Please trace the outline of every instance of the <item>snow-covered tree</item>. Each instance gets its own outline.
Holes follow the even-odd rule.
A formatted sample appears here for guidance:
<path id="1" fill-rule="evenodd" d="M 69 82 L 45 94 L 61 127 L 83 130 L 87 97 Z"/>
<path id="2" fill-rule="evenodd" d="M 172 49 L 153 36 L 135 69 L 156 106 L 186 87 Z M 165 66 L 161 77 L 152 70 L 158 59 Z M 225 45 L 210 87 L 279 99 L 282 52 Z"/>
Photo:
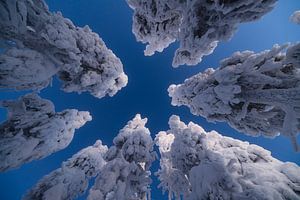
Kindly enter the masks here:
<path id="1" fill-rule="evenodd" d="M 127 77 L 123 71 L 123 67 L 120 59 L 115 56 L 112 51 L 108 49 L 102 39 L 87 26 L 83 28 L 77 27 L 68 19 L 64 18 L 61 13 L 51 13 L 43 0 L 4 0 L 0 2 L 0 39 L 6 41 L 8 45 L 4 52 L 0 56 L 0 88 L 28 89 L 37 90 L 41 89 L 47 86 L 51 80 L 51 77 L 56 74 L 63 83 L 62 89 L 67 92 L 89 92 L 96 97 L 100 98 L 106 95 L 112 96 L 119 90 L 127 84 Z"/>
<path id="2" fill-rule="evenodd" d="M 102 143 L 99 139 L 94 145 L 83 149 L 74 155 L 68 160 L 65 162 L 63 162 L 61 168 L 54 171 L 44 177 L 38 182 L 36 186 L 31 189 L 23 198 L 25 200 L 69 200 L 74 199 L 80 195 L 84 194 L 88 187 L 89 180 L 97 175 L 101 170 L 106 163 L 103 157 L 107 151 L 107 146 L 102 145 Z"/>
<path id="3" fill-rule="evenodd" d="M 300 199 L 300 168 L 296 164 L 287 162 L 282 162 L 272 157 L 270 152 L 256 145 L 254 145 L 231 138 L 222 136 L 214 131 L 207 133 L 198 125 L 191 122 L 187 125 L 179 120 L 179 116 L 172 116 L 169 121 L 170 130 L 161 132 L 156 136 L 155 141 L 159 148 L 161 156 L 160 164 L 161 168 L 157 173 L 161 182 L 160 186 L 165 190 L 169 192 L 169 199 L 175 198 L 179 200 L 181 195 L 185 200 L 218 199 L 229 199 L 233 200 L 250 199 L 281 200 Z"/>
<path id="4" fill-rule="evenodd" d="M 300 10 L 297 11 L 296 11 L 291 15 L 290 19 L 293 23 L 298 24 L 300 25 Z"/>
<path id="5" fill-rule="evenodd" d="M 294 147 L 299 150 L 297 143 L 297 136 L 300 131 L 300 43 L 295 45 L 286 45 L 280 46 L 276 45 L 270 50 L 255 54 L 251 51 L 237 52 L 230 57 L 221 61 L 219 68 L 215 70 L 211 68 L 188 79 L 183 84 L 175 85 L 171 85 L 168 90 L 170 98 L 172 96 L 172 105 L 177 106 L 183 105 L 188 106 L 193 114 L 202 116 L 211 121 L 218 121 L 227 122 L 234 128 L 239 131 L 248 135 L 255 136 L 261 135 L 272 138 L 281 134 L 291 138 Z"/>
<path id="6" fill-rule="evenodd" d="M 184 0 L 127 0 L 130 7 L 134 10 L 133 23 L 133 32 L 137 40 L 143 43 L 148 43 L 144 55 L 153 55 L 156 51 L 161 52 L 172 43 L 176 40 L 179 41 L 180 45 L 175 54 L 173 61 L 173 67 L 185 64 L 190 65 L 195 65 L 200 62 L 203 56 L 211 54 L 216 47 L 219 41 L 227 41 L 233 36 L 239 24 L 257 20 L 273 9 L 277 0 L 250 0 L 236 1 L 214 0 L 192 0 L 188 1 Z"/>
<path id="7" fill-rule="evenodd" d="M 53 103 L 41 98 L 37 95 L 32 93 L 24 96 L 18 100 L 6 101 L 2 101 L 1 105 L 8 110 L 8 119 L 0 125 L 0 171 L 5 171 L 14 168 L 20 167 L 22 164 L 46 157 L 53 153 L 63 149 L 69 145 L 73 138 L 75 129 L 78 129 L 91 119 L 89 112 L 72 109 L 68 109 L 61 112 L 55 112 Z"/>
<path id="8" fill-rule="evenodd" d="M 141 119 L 141 117 L 138 113 L 133 120 L 129 121 L 125 127 L 121 129 L 117 137 L 114 138 L 113 142 L 114 146 L 109 149 L 105 157 L 107 164 L 105 165 L 96 179 L 95 184 L 91 189 L 88 198 L 90 200 L 142 200 L 151 199 L 148 195 L 150 195 L 150 190 L 149 186 L 151 182 L 150 173 L 149 169 L 155 158 L 155 154 L 153 151 L 153 141 L 150 135 L 150 131 L 145 126 L 147 119 Z"/>
<path id="9" fill-rule="evenodd" d="M 0 54 L 0 88 L 13 88 L 19 90 L 34 89 L 39 90 L 49 85 L 53 77 L 59 70 L 54 66 L 52 62 L 40 53 L 36 51 L 26 48 L 19 48 L 12 47 L 5 52 L 5 54 Z"/>

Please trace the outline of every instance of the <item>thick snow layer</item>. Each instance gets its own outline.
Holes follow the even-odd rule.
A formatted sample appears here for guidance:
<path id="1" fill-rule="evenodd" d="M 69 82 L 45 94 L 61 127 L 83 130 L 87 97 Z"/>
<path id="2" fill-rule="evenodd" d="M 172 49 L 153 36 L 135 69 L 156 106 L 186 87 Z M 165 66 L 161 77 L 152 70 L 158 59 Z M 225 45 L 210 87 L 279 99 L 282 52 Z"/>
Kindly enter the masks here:
<path id="1" fill-rule="evenodd" d="M 77 27 L 68 19 L 64 18 L 61 13 L 50 13 L 44 0 L 5 0 L 0 2 L 0 39 L 5 40 L 10 42 L 5 52 L 0 57 L 0 88 L 30 89 L 37 90 L 41 89 L 49 84 L 53 75 L 57 73 L 59 78 L 63 84 L 62 89 L 67 92 L 88 92 L 96 97 L 100 98 L 106 95 L 112 96 L 119 90 L 127 84 L 127 77 L 123 71 L 123 67 L 120 59 L 116 57 L 112 51 L 108 49 L 102 39 L 87 26 L 83 28 Z M 9 69 L 8 66 L 14 66 Z"/>
<path id="2" fill-rule="evenodd" d="M 73 138 L 75 130 L 79 128 L 92 119 L 89 112 L 74 110 L 76 109 L 68 109 L 61 112 L 55 112 L 53 103 L 41 98 L 35 94 L 29 94 L 22 97 L 18 100 L 1 102 L 1 105 L 8 110 L 8 119 L 0 125 L 0 171 L 3 171 L 19 167 L 23 164 L 46 157 L 53 153 L 63 149 L 69 145 Z"/>
<path id="3" fill-rule="evenodd" d="M 160 165 L 161 169 L 157 173 L 161 182 L 160 186 L 165 190 L 169 192 L 169 199 L 175 198 L 180 200 L 180 194 L 187 200 L 212 199 L 230 199 L 234 200 L 249 199 L 282 200 L 286 200 L 291 199 L 295 200 L 300 199 L 300 168 L 296 164 L 287 162 L 282 162 L 272 157 L 270 152 L 258 146 L 254 145 L 231 138 L 222 136 L 214 131 L 207 133 L 198 125 L 191 122 L 187 125 L 179 120 L 179 116 L 172 116 L 169 121 L 170 130 L 161 132 L 157 135 L 155 140 L 161 155 Z"/>
<path id="4" fill-rule="evenodd" d="M 94 145 L 81 150 L 71 158 L 62 164 L 61 168 L 54 171 L 44 177 L 24 196 L 23 200 L 67 200 L 74 199 L 85 192 L 87 190 L 89 181 L 91 178 L 96 176 L 101 170 L 106 163 L 103 157 L 107 150 L 107 146 L 103 146 L 101 141 L 99 139 Z"/>
<path id="5" fill-rule="evenodd" d="M 168 0 L 127 0 L 128 4 L 134 11 L 132 30 L 138 41 L 147 44 L 145 55 L 153 55 L 156 51 L 161 52 L 172 43 L 178 39 L 180 45 L 175 54 L 173 61 L 173 66 L 176 67 L 180 65 L 195 65 L 200 62 L 203 56 L 211 54 L 216 47 L 219 41 L 227 41 L 233 36 L 239 24 L 260 19 L 264 15 L 273 9 L 277 0 L 258 0 L 228 1 L 218 0 L 214 1 L 210 0 L 192 0 L 188 1 Z"/>
<path id="6" fill-rule="evenodd" d="M 107 151 L 106 158 L 107 164 L 104 166 L 96 180 L 94 185 L 89 192 L 88 200 L 127 200 L 131 199 L 138 200 L 143 200 L 150 199 L 150 187 L 151 179 L 150 177 L 151 173 L 149 169 L 155 158 L 155 154 L 153 151 L 153 141 L 150 135 L 150 131 L 145 126 L 147 119 L 141 119 L 139 113 L 133 120 L 129 121 L 126 125 L 113 140 L 114 145 Z"/>
<path id="7" fill-rule="evenodd" d="M 38 90 L 42 89 L 47 86 L 48 86 L 52 79 L 52 76 L 56 74 L 58 71 L 54 64 L 40 53 L 34 50 L 23 48 L 18 49 L 14 47 L 5 52 L 4 54 L 0 54 L 0 88 L 14 88 L 18 90 L 27 89 L 32 89 L 34 88 Z"/>
<path id="8" fill-rule="evenodd" d="M 297 11 L 296 11 L 291 15 L 290 19 L 293 23 L 298 24 L 300 25 L 300 10 Z"/>
<path id="9" fill-rule="evenodd" d="M 219 121 L 228 122 L 231 126 L 239 131 L 248 135 L 255 136 L 263 135 L 272 138 L 277 136 L 281 133 L 291 139 L 295 148 L 300 150 L 297 144 L 296 139 L 300 131 L 300 44 L 294 45 L 286 45 L 280 46 L 276 45 L 270 50 L 255 54 L 251 51 L 237 52 L 230 57 L 221 61 L 219 68 L 215 70 L 211 68 L 188 79 L 183 84 L 175 85 L 171 85 L 168 90 L 174 106 L 179 106 L 183 105 L 188 106 L 193 114 L 202 116 L 211 121 Z"/>

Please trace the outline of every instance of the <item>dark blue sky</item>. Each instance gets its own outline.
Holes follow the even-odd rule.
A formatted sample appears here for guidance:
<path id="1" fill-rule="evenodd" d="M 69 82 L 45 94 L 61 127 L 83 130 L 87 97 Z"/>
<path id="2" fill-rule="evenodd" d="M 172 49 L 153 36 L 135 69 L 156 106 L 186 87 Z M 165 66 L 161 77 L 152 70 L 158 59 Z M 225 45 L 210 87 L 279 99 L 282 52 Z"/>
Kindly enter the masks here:
<path id="1" fill-rule="evenodd" d="M 124 125 L 138 113 L 148 118 L 147 126 L 151 131 L 153 138 L 158 131 L 168 129 L 168 118 L 173 114 L 177 114 L 186 122 L 193 121 L 201 125 L 207 130 L 216 130 L 224 135 L 257 144 L 271 151 L 273 156 L 281 160 L 294 162 L 300 165 L 300 155 L 294 152 L 289 140 L 283 137 L 278 137 L 272 140 L 260 137 L 256 138 L 246 136 L 235 131 L 224 123 L 213 124 L 200 117 L 193 116 L 186 107 L 175 107 L 171 106 L 167 91 L 168 86 L 173 83 L 181 83 L 187 78 L 209 67 L 217 67 L 220 60 L 229 56 L 235 51 L 250 50 L 258 52 L 272 47 L 274 43 L 282 44 L 288 42 L 295 42 L 300 40 L 300 26 L 289 22 L 289 16 L 296 10 L 300 10 L 300 0 L 280 0 L 275 9 L 260 21 L 241 25 L 231 41 L 220 44 L 212 55 L 205 57 L 199 65 L 192 67 L 183 66 L 177 69 L 171 67 L 173 55 L 178 44 L 173 44 L 162 53 L 158 53 L 151 57 L 143 56 L 144 45 L 136 42 L 131 30 L 132 16 L 132 11 L 127 5 L 125 0 L 47 0 L 50 9 L 54 11 L 61 11 L 65 17 L 70 18 L 77 26 L 89 25 L 93 31 L 98 33 L 108 46 L 122 61 L 125 72 L 129 78 L 128 85 L 112 98 L 97 99 L 88 94 L 64 93 L 59 89 L 60 83 L 55 79 L 52 86 L 45 89 L 41 92 L 41 96 L 51 100 L 55 104 L 57 112 L 69 108 L 89 111 L 93 117 L 93 120 L 77 131 L 72 143 L 65 149 L 44 159 L 27 164 L 16 170 L 0 174 L 0 200 L 17 200 L 42 177 L 60 166 L 61 162 L 67 159 L 83 148 L 93 144 L 97 139 L 101 139 L 106 145 L 111 145 L 113 139 Z M 152 189 L 152 198 L 157 200 L 167 199 L 166 195 L 162 197 L 161 191 L 157 189 L 157 181 L 155 177 Z M 0 92 L 0 99 L 14 99 L 25 92 Z M 0 121 L 6 120 L 6 111 L 0 108 Z M 158 167 L 158 160 L 153 167 L 154 172 Z"/>

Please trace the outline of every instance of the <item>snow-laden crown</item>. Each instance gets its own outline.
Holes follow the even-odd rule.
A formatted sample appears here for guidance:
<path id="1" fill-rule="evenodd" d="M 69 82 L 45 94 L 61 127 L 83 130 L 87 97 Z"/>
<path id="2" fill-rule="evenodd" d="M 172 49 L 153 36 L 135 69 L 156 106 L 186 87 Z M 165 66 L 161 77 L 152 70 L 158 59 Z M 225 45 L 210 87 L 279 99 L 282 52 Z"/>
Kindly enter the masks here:
<path id="1" fill-rule="evenodd" d="M 255 136 L 263 135 L 267 137 L 275 137 L 281 134 L 291 138 L 294 147 L 299 150 L 296 140 L 296 138 L 300 131 L 300 47 L 299 43 L 294 45 L 286 45 L 280 46 L 276 45 L 270 50 L 264 51 L 260 53 L 255 53 L 250 51 L 236 52 L 232 56 L 221 61 L 219 68 L 215 69 L 210 68 L 185 80 L 184 84 L 172 85 L 168 89 L 170 98 L 172 96 L 172 105 L 177 106 L 183 105 L 188 106 L 193 114 L 202 116 L 211 121 L 221 121 L 228 122 L 231 126 L 239 131 L 248 135 Z"/>
<path id="2" fill-rule="evenodd" d="M 94 145 L 83 149 L 74 155 L 69 159 L 67 161 L 63 162 L 61 168 L 55 170 L 48 175 L 44 176 L 23 198 L 23 200 L 43 199 L 44 200 L 59 200 L 76 199 L 80 195 L 84 194 L 88 187 L 90 179 L 94 177 L 99 174 L 101 170 L 106 163 L 103 157 L 107 151 L 107 146 L 103 145 L 99 139 Z"/>
<path id="3" fill-rule="evenodd" d="M 153 151 L 153 141 L 150 135 L 149 129 L 145 127 L 148 118 L 142 119 L 138 113 L 133 120 L 129 121 L 126 125 L 113 140 L 114 145 L 108 151 L 106 155 L 107 163 L 101 171 L 100 175 L 96 179 L 95 184 L 89 192 L 88 200 L 121 200 L 138 199 L 142 200 L 151 199 L 150 195 L 151 173 L 149 169 L 155 158 L 155 154 Z"/>
<path id="4" fill-rule="evenodd" d="M 175 198 L 179 200 L 181 195 L 188 200 L 211 199 L 266 199 L 270 200 L 281 199 L 299 199 L 300 183 L 300 168 L 296 165 L 288 162 L 284 163 L 272 157 L 270 152 L 258 146 L 227 137 L 222 136 L 214 131 L 207 133 L 198 125 L 191 122 L 187 125 L 179 120 L 179 116 L 172 116 L 169 121 L 170 130 L 161 132 L 157 135 L 155 140 L 160 152 L 161 156 L 160 164 L 161 168 L 157 173 L 161 182 L 160 187 L 169 192 L 169 199 Z"/>
<path id="5" fill-rule="evenodd" d="M 7 46 L 4 52 L 0 56 L 0 88 L 26 89 L 39 90 L 47 86 L 51 81 L 52 78 L 56 73 L 63 84 L 62 89 L 67 92 L 88 92 L 100 99 L 106 95 L 112 96 L 127 84 L 127 77 L 123 71 L 123 67 L 120 59 L 116 57 L 112 51 L 108 49 L 102 39 L 87 26 L 83 28 L 77 27 L 68 19 L 64 18 L 61 13 L 50 13 L 44 0 L 5 0 L 0 2 L 0 39 L 6 41 Z"/>
<path id="6" fill-rule="evenodd" d="M 156 51 L 161 52 L 172 43 L 178 39 L 180 46 L 176 51 L 173 61 L 173 66 L 176 67 L 180 65 L 195 65 L 201 62 L 203 56 L 213 53 L 219 41 L 225 41 L 230 39 L 234 34 L 239 24 L 260 19 L 264 15 L 273 9 L 277 0 L 251 0 L 235 1 L 213 0 L 150 0 L 127 0 L 128 4 L 134 11 L 132 30 L 137 40 L 147 44 L 145 55 L 153 55 Z"/>
<path id="7" fill-rule="evenodd" d="M 24 164 L 35 160 L 43 158 L 65 148 L 69 145 L 73 138 L 75 130 L 80 128 L 88 121 L 92 119 L 89 112 L 72 109 L 67 109 L 61 112 L 55 112 L 53 103 L 41 98 L 35 94 L 27 94 L 18 100 L 6 101 L 0 102 L 3 107 L 8 109 L 8 119 L 0 125 L 0 156 L 1 160 L 0 165 L 0 171 L 4 171 L 10 169 L 19 167 Z"/>

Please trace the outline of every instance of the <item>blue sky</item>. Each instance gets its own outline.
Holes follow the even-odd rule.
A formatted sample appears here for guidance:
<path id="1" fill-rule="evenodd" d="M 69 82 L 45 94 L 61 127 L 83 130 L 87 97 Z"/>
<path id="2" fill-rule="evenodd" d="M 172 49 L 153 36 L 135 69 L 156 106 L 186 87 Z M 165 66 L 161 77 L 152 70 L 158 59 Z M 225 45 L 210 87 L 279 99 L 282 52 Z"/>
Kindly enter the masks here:
<path id="1" fill-rule="evenodd" d="M 112 98 L 108 97 L 99 100 L 88 94 L 64 93 L 59 89 L 60 83 L 55 79 L 52 86 L 43 90 L 40 95 L 44 98 L 50 99 L 55 104 L 57 112 L 69 108 L 89 111 L 93 117 L 93 120 L 77 131 L 71 144 L 65 149 L 41 160 L 26 164 L 19 169 L 0 174 L 0 200 L 17 200 L 42 177 L 60 166 L 61 162 L 67 159 L 83 148 L 93 144 L 97 139 L 101 139 L 106 145 L 111 145 L 113 139 L 124 125 L 138 113 L 148 118 L 147 126 L 151 131 L 153 138 L 158 131 L 168 129 L 168 118 L 173 114 L 179 115 L 184 122 L 194 121 L 207 130 L 216 130 L 224 135 L 257 144 L 271 151 L 273 156 L 283 161 L 291 161 L 300 165 L 300 155 L 294 152 L 289 140 L 281 136 L 272 140 L 261 137 L 257 138 L 249 137 L 235 131 L 226 124 L 222 123 L 213 124 L 200 117 L 193 116 L 186 107 L 175 107 L 171 106 L 167 91 L 168 86 L 173 83 L 177 84 L 182 82 L 187 78 L 209 67 L 217 67 L 220 60 L 229 56 L 235 51 L 250 50 L 258 52 L 270 48 L 276 43 L 281 44 L 300 41 L 300 26 L 289 22 L 289 16 L 296 10 L 300 10 L 300 0 L 280 0 L 274 10 L 257 22 L 242 24 L 232 39 L 228 42 L 221 42 L 212 55 L 205 57 L 201 63 L 193 67 L 183 66 L 177 69 L 171 67 L 173 55 L 178 44 L 173 44 L 162 53 L 158 53 L 151 57 L 143 56 L 144 45 L 136 42 L 135 38 L 131 31 L 132 11 L 127 5 L 125 0 L 66 0 L 62 1 L 52 0 L 47 0 L 50 9 L 54 11 L 61 11 L 65 17 L 69 18 L 78 26 L 88 25 L 97 33 L 122 61 L 125 73 L 129 76 L 128 85 Z M 166 195 L 162 196 L 162 192 L 156 188 L 158 183 L 155 177 L 152 189 L 152 199 L 167 199 Z M 0 93 L 0 99 L 14 99 L 25 93 L 4 91 Z M 6 120 L 6 111 L 0 108 L 0 121 Z M 158 160 L 152 168 L 155 172 L 158 167 Z"/>

